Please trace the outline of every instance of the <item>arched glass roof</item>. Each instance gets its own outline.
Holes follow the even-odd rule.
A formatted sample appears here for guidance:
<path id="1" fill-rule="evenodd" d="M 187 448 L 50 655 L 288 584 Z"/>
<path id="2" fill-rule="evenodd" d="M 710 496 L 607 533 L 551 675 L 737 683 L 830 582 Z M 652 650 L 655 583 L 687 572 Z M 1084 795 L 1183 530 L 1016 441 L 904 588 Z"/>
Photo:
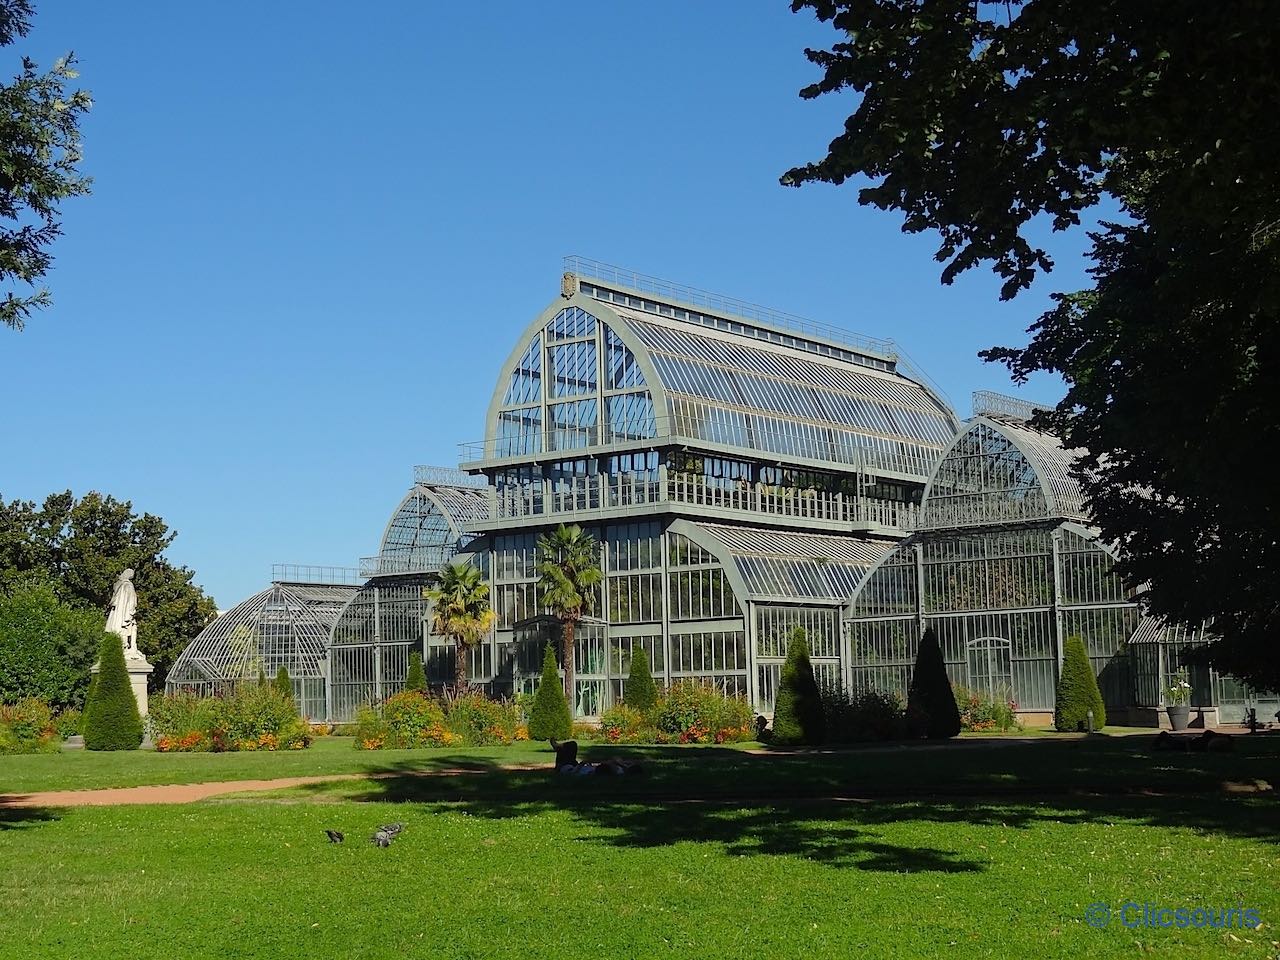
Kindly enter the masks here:
<path id="1" fill-rule="evenodd" d="M 474 536 L 466 530 L 467 523 L 489 519 L 489 495 L 486 489 L 473 486 L 433 483 L 416 483 L 394 511 L 384 532 L 378 556 L 361 561 L 364 576 L 381 576 L 436 571 L 455 556 Z"/>
<path id="2" fill-rule="evenodd" d="M 923 478 L 956 431 L 957 421 L 947 405 L 929 388 L 893 370 L 893 360 L 862 363 L 804 347 L 804 340 L 790 335 L 785 343 L 754 337 L 746 324 L 711 328 L 678 319 L 668 306 L 661 314 L 591 299 L 580 292 L 532 325 L 506 364 L 490 410 L 489 435 L 482 459 L 512 457 L 664 437 L 756 452 L 778 458 L 830 462 Z"/>
<path id="3" fill-rule="evenodd" d="M 944 528 L 1034 519 L 1060 519 L 1089 520 L 1079 485 L 1070 472 L 1076 456 L 1064 448 L 1056 438 L 1022 424 L 990 417 L 977 417 L 953 442 L 936 466 L 926 488 L 922 508 L 921 528 Z"/>
<path id="4" fill-rule="evenodd" d="M 888 541 L 792 532 L 761 528 L 721 525 L 694 521 L 689 524 L 721 545 L 724 553 L 731 557 L 744 581 L 751 599 L 790 602 L 812 600 L 845 603 L 866 574 L 894 545 Z"/>
<path id="5" fill-rule="evenodd" d="M 325 658 L 330 630 L 345 604 L 357 593 L 355 585 L 282 583 L 278 582 L 220 615 L 187 645 L 168 674 L 167 685 L 171 690 L 186 685 L 217 684 L 257 678 L 260 672 L 273 677 L 283 665 L 293 680 L 323 677 L 319 663 Z"/>

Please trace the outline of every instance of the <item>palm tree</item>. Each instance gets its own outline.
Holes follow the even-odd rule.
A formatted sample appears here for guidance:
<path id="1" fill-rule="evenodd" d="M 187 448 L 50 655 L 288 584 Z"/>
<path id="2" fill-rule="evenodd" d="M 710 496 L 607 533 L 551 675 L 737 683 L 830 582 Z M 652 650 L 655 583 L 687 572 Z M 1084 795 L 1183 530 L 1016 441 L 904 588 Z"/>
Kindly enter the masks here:
<path id="1" fill-rule="evenodd" d="M 576 712 L 574 657 L 576 627 L 583 617 L 592 614 L 596 597 L 596 590 L 603 578 L 597 540 L 577 525 L 566 526 L 562 523 L 554 532 L 541 536 L 537 543 L 537 567 L 540 578 L 541 604 L 560 621 L 562 632 L 562 654 L 566 695 L 572 717 Z"/>
<path id="2" fill-rule="evenodd" d="M 431 625 L 434 634 L 453 638 L 456 647 L 455 686 L 459 693 L 467 687 L 467 652 L 487 634 L 496 616 L 489 606 L 489 587 L 476 567 L 467 562 L 448 563 L 442 567 L 438 584 L 425 592 L 432 604 Z"/>

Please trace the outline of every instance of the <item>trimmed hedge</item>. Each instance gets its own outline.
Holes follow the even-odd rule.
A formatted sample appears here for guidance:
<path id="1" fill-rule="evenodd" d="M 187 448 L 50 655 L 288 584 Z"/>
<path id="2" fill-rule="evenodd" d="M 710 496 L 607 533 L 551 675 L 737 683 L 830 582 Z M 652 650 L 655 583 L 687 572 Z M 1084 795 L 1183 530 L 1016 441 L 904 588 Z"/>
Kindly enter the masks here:
<path id="1" fill-rule="evenodd" d="M 772 726 L 772 742 L 782 745 L 819 744 L 825 740 L 825 720 L 822 702 L 810 659 L 806 633 L 802 628 L 795 628 L 788 641 L 787 657 L 782 667 Z"/>
<path id="2" fill-rule="evenodd" d="M 528 725 L 528 736 L 534 740 L 567 739 L 572 735 L 572 720 L 557 668 L 556 656 L 552 646 L 548 643 L 544 656 L 542 675 L 536 691 Z"/>
<path id="3" fill-rule="evenodd" d="M 419 653 L 415 652 L 411 654 L 409 667 L 404 688 L 406 692 L 412 692 L 425 693 L 427 689 L 427 684 L 422 657 Z"/>
<path id="4" fill-rule="evenodd" d="M 108 751 L 137 749 L 143 740 L 143 724 L 126 669 L 121 638 L 116 633 L 105 633 L 101 647 L 97 682 L 92 701 L 89 705 L 85 725 L 85 745 L 86 749 Z"/>
<path id="5" fill-rule="evenodd" d="M 1092 710 L 1094 717 L 1094 730 L 1101 730 L 1106 724 L 1105 706 L 1083 640 L 1078 636 L 1071 636 L 1065 641 L 1063 663 L 1056 690 L 1054 724 L 1057 731 L 1070 732 L 1088 729 L 1087 711 Z"/>
<path id="6" fill-rule="evenodd" d="M 915 714 L 924 728 L 923 732 L 929 739 L 942 739 L 956 737 L 961 731 L 961 720 L 955 697 L 946 670 L 941 650 L 933 630 L 929 628 L 925 632 L 920 642 L 908 696 L 908 718 Z"/>
<path id="7" fill-rule="evenodd" d="M 644 714 L 650 713 L 658 702 L 658 691 L 651 672 L 648 656 L 643 648 L 637 646 L 632 652 L 629 675 L 624 684 L 624 703 Z"/>

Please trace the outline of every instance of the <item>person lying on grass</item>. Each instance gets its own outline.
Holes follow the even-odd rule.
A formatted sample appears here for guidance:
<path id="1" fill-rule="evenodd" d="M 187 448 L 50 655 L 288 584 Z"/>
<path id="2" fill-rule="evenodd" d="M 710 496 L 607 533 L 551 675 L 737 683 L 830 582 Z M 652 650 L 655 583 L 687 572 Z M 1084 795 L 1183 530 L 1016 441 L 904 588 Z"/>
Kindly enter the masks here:
<path id="1" fill-rule="evenodd" d="M 553 768 L 558 774 L 579 776 L 592 775 L 610 775 L 614 776 L 633 775 L 643 772 L 643 767 L 639 761 L 616 757 L 611 757 L 597 763 L 579 762 L 577 758 L 578 745 L 576 741 L 558 741 L 552 738 L 550 743 L 556 755 Z"/>

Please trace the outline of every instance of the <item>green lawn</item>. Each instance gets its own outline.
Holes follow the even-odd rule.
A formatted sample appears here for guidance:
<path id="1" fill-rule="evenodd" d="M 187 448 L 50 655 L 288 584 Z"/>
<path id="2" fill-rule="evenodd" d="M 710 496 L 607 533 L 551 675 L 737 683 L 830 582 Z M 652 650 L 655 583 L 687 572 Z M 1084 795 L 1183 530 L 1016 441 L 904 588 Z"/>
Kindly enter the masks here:
<path id="1" fill-rule="evenodd" d="M 767 756 L 730 748 L 642 748 L 649 772 L 635 779 L 567 778 L 499 766 L 548 756 L 543 748 L 361 754 L 335 739 L 302 754 L 205 756 L 72 754 L 0 759 L 0 782 L 55 788 L 75 783 L 193 781 L 212 770 L 226 779 L 381 768 L 397 775 L 175 806 L 0 810 L 0 941 L 8 958 L 334 957 L 1132 957 L 1274 957 L 1280 954 L 1280 806 L 1274 793 L 1235 797 L 1218 792 L 1220 779 L 1274 778 L 1280 767 L 1280 737 L 1242 738 L 1233 755 L 1147 754 L 1143 740 L 1110 737 L 1009 745 L 980 740 L 945 745 Z M 1103 901 L 1117 911 L 1127 899 L 1171 907 L 1253 907 L 1264 920 L 1261 930 L 1126 929 L 1117 918 L 1104 930 L 1084 923 L 1085 907 Z M 388 850 L 366 842 L 375 824 L 403 820 L 406 833 Z M 477 772 L 449 777 L 418 777 L 424 769 L 462 764 Z M 349 834 L 341 847 L 325 842 L 326 826 Z"/>

